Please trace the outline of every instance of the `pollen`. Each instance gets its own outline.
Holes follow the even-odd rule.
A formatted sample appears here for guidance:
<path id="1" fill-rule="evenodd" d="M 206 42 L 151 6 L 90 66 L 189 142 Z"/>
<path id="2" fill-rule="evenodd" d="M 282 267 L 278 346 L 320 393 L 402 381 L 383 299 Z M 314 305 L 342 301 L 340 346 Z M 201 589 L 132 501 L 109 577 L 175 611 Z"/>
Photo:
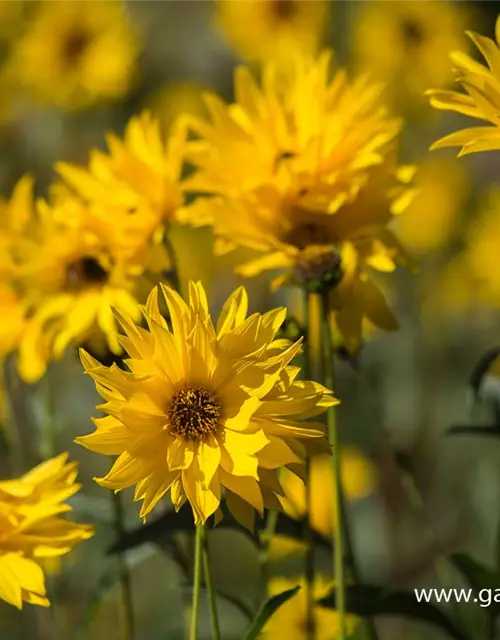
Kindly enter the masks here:
<path id="1" fill-rule="evenodd" d="M 169 401 L 167 407 L 167 414 L 170 426 L 170 433 L 182 437 L 187 440 L 201 441 L 218 430 L 222 408 L 214 393 L 203 388 L 199 387 L 183 389 L 177 392 Z"/>

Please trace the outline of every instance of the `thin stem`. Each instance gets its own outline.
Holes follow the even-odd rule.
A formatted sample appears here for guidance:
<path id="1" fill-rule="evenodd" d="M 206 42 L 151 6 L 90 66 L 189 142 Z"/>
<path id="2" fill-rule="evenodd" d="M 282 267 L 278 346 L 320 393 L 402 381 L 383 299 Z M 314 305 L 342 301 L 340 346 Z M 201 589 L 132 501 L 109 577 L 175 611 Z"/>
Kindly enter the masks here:
<path id="1" fill-rule="evenodd" d="M 201 529 L 202 533 L 203 551 L 203 566 L 204 576 L 208 597 L 211 621 L 212 629 L 212 636 L 214 640 L 222 640 L 217 609 L 215 590 L 213 584 L 210 562 L 207 537 L 204 525 Z"/>
<path id="2" fill-rule="evenodd" d="M 267 595 L 267 589 L 271 571 L 270 570 L 270 547 L 276 530 L 279 514 L 278 510 L 268 510 L 266 517 L 266 522 L 264 530 L 262 534 L 262 539 L 264 543 L 264 546 L 262 558 L 262 577 L 263 587 Z"/>
<path id="3" fill-rule="evenodd" d="M 322 331 L 322 316 L 321 295 L 306 292 L 305 297 L 307 324 L 307 341 L 304 366 L 304 375 L 306 379 L 319 379 L 321 375 Z M 308 640 L 314 640 L 314 609 L 315 605 L 314 598 L 315 560 L 313 534 L 311 519 L 311 465 L 308 459 L 306 467 L 305 504 L 304 537 L 307 547 L 305 560 L 306 627 Z"/>
<path id="4" fill-rule="evenodd" d="M 194 565 L 193 588 L 193 594 L 191 620 L 189 640 L 198 640 L 198 625 L 200 598 L 202 571 L 202 564 L 203 542 L 204 533 L 203 530 L 204 525 L 200 524 L 196 526 L 195 545 L 195 558 Z"/>
<path id="5" fill-rule="evenodd" d="M 134 610 L 130 575 L 126 561 L 124 552 L 118 552 L 118 564 L 120 577 L 123 615 L 123 620 L 124 632 L 123 636 L 125 640 L 134 640 L 135 635 L 134 630 Z M 120 494 L 112 492 L 114 510 L 115 528 L 118 537 L 122 537 L 124 533 L 124 518 L 123 507 Z"/>
<path id="6" fill-rule="evenodd" d="M 334 549 L 334 567 L 336 602 L 336 609 L 339 615 L 339 640 L 346 640 L 346 608 L 344 560 L 344 516 L 342 506 L 341 471 L 339 449 L 339 440 L 334 407 L 330 407 L 327 414 L 328 437 L 332 452 L 333 487 L 334 495 L 332 514 L 332 541 Z M 324 374 L 325 384 L 329 389 L 333 389 L 334 377 L 334 347 L 328 317 L 328 303 L 325 295 L 323 302 L 323 322 L 324 344 Z"/>

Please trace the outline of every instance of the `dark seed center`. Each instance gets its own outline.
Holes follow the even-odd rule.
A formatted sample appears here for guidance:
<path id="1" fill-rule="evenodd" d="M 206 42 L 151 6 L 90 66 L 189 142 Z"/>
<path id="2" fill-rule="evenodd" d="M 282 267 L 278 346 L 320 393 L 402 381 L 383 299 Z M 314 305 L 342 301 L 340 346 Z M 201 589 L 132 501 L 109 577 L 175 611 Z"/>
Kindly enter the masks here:
<path id="1" fill-rule="evenodd" d="M 179 390 L 169 401 L 167 407 L 167 415 L 171 433 L 189 440 L 201 441 L 218 430 L 222 408 L 214 393 L 201 387 Z"/>

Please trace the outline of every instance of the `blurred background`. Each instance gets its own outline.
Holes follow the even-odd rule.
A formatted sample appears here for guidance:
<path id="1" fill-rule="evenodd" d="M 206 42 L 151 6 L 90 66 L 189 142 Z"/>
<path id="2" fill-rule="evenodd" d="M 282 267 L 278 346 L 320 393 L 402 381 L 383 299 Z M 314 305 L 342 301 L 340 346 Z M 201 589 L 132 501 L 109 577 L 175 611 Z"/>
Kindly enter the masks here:
<path id="1" fill-rule="evenodd" d="M 59 160 L 86 163 L 91 148 L 104 148 L 106 131 L 122 132 L 130 116 L 151 109 L 167 129 L 180 112 L 203 114 L 202 92 L 209 89 L 231 100 L 233 67 L 243 62 L 258 72 L 261 60 L 288 60 L 295 50 L 313 54 L 323 46 L 334 49 L 336 63 L 353 74 L 366 73 L 385 82 L 387 103 L 406 121 L 400 152 L 401 162 L 418 164 L 419 195 L 397 228 L 401 240 L 419 261 L 419 274 L 399 273 L 382 285 L 403 326 L 397 334 L 369 333 L 359 355 L 339 360 L 336 391 L 342 402 L 338 414 L 345 450 L 345 475 L 354 485 L 349 511 L 362 572 L 366 580 L 406 587 L 436 585 L 442 553 L 465 551 L 486 564 L 492 564 L 500 499 L 500 447 L 494 439 L 447 435 L 450 426 L 492 425 L 497 391 L 494 373 L 480 384 L 484 403 L 472 400 L 470 374 L 483 354 L 499 343 L 500 277 L 500 157 L 494 152 L 456 160 L 453 151 L 427 152 L 432 141 L 464 124 L 465 118 L 431 110 L 424 91 L 454 84 L 449 52 L 458 49 L 476 55 L 464 33 L 467 28 L 493 37 L 499 2 L 282 0 L 75 2 L 0 1 L 0 188 L 5 198 L 25 171 L 36 175 L 36 190 L 41 196 L 53 179 L 53 163 Z M 80 464 L 81 492 L 72 500 L 78 520 L 97 524 L 97 535 L 48 570 L 52 611 L 27 606 L 20 612 L 0 601 L 0 637 L 7 640 L 91 638 L 98 640 L 119 637 L 120 593 L 116 555 L 106 553 L 116 539 L 110 495 L 91 480 L 105 472 L 109 463 L 72 443 L 75 436 L 90 432 L 96 397 L 91 381 L 83 376 L 75 351 L 48 371 L 55 389 L 56 451 L 67 450 Z M 160 530 L 128 551 L 138 640 L 183 639 L 186 607 L 190 600 L 189 580 Z M 215 582 L 221 593 L 235 593 L 249 609 L 257 605 L 260 583 L 257 548 L 243 533 L 221 528 L 210 533 Z M 215 310 L 239 281 L 230 268 L 237 258 L 213 259 L 210 231 L 179 228 L 174 237 L 181 279 L 198 278 L 204 282 Z M 24 468 L 32 466 L 48 454 L 38 430 L 43 421 L 42 382 L 31 387 L 14 380 L 14 407 Z M 254 311 L 284 303 L 301 320 L 296 297 L 290 293 L 269 294 L 266 277 L 247 283 Z M 438 630 L 400 619 L 380 622 L 381 639 L 444 638 Z M 247 623 L 239 607 L 222 597 L 219 603 L 224 638 L 240 640 Z M 277 549 L 275 571 L 293 574 L 300 562 L 293 553 Z M 124 495 L 127 529 L 139 528 L 138 509 L 128 492 Z M 463 609 L 463 625 L 478 630 L 481 610 L 473 604 Z M 2 445 L 0 471 L 5 478 L 20 468 Z M 186 533 L 175 534 L 176 552 L 189 564 L 190 540 Z M 447 585 L 461 587 L 461 577 L 448 568 Z M 317 563 L 330 564 L 325 551 L 318 550 Z"/>

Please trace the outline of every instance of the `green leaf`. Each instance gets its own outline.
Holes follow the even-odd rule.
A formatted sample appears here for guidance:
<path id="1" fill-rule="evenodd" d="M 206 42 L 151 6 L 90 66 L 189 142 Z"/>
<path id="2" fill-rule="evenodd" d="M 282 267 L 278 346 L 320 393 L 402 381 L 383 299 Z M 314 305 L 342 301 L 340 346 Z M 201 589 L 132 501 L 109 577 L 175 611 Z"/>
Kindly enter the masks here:
<path id="1" fill-rule="evenodd" d="M 103 603 L 106 596 L 119 581 L 120 577 L 118 567 L 112 566 L 107 569 L 99 578 L 95 586 L 86 601 L 81 615 L 76 626 L 77 629 L 76 636 L 79 640 L 85 640 L 88 636 L 88 631 L 100 608 Z"/>
<path id="2" fill-rule="evenodd" d="M 267 622 L 276 611 L 299 591 L 300 586 L 294 587 L 271 597 L 264 602 L 257 613 L 250 628 L 244 637 L 244 640 L 256 640 Z"/>
<path id="3" fill-rule="evenodd" d="M 492 425 L 483 426 L 465 425 L 452 425 L 446 429 L 446 435 L 464 435 L 484 437 L 500 438 L 500 426 Z"/>
<path id="4" fill-rule="evenodd" d="M 396 591 L 386 587 L 371 585 L 356 585 L 346 587 L 347 612 L 363 617 L 388 616 L 405 617 L 414 620 L 431 624 L 447 632 L 449 636 L 457 640 L 469 640 L 467 636 L 437 607 L 427 602 L 418 602 L 412 592 Z M 318 603 L 322 606 L 335 609 L 335 589 Z"/>
<path id="5" fill-rule="evenodd" d="M 477 561 L 467 554 L 454 554 L 448 557 L 451 562 L 456 568 L 465 578 L 469 584 L 474 590 L 479 591 L 482 589 L 489 589 L 494 592 L 497 589 L 500 582 L 496 573 L 492 571 Z"/>

